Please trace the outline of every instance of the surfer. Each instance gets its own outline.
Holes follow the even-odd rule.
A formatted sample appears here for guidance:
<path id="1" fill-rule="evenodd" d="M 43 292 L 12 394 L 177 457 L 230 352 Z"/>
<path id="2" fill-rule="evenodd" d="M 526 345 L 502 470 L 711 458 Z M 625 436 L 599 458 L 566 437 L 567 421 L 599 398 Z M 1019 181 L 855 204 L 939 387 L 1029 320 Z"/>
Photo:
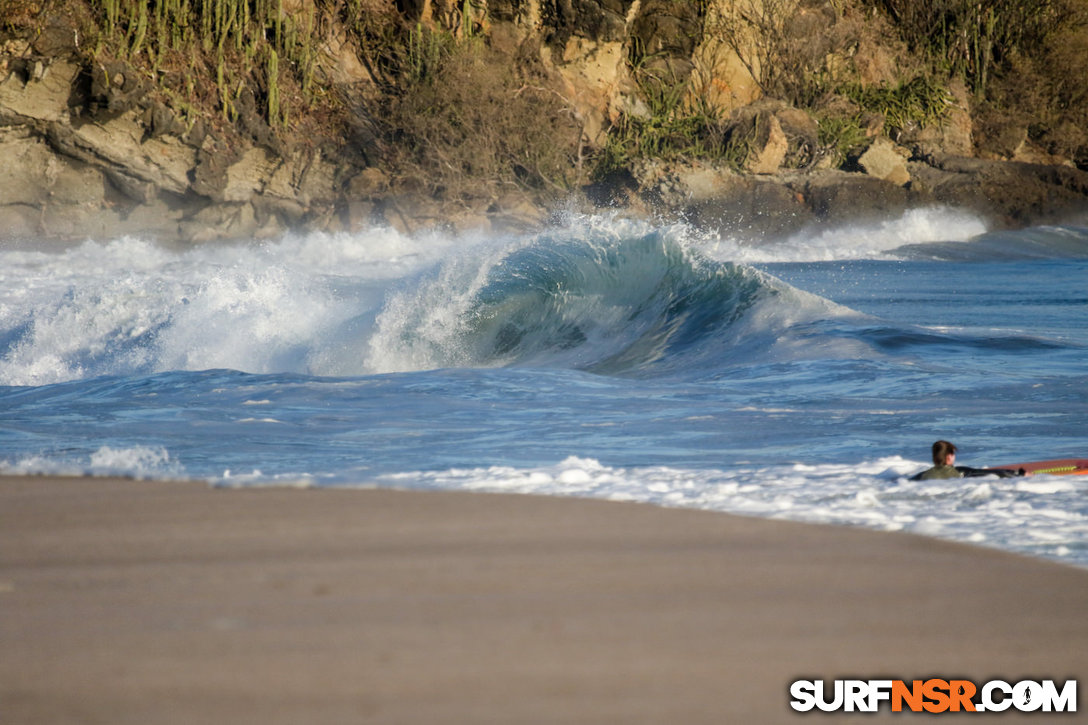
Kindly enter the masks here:
<path id="1" fill-rule="evenodd" d="M 956 446 L 950 442 L 943 440 L 937 440 L 932 447 L 932 457 L 934 466 L 916 475 L 913 479 L 918 480 L 962 478 L 964 474 L 954 466 L 957 450 Z"/>
<path id="2" fill-rule="evenodd" d="M 955 445 L 945 440 L 937 440 L 932 447 L 932 457 L 934 466 L 911 477 L 910 480 L 950 479 L 955 478 L 987 476 L 996 476 L 1002 478 L 1022 476 L 1028 475 L 1024 467 L 982 468 L 973 468 L 965 466 L 955 466 L 957 449 Z"/>

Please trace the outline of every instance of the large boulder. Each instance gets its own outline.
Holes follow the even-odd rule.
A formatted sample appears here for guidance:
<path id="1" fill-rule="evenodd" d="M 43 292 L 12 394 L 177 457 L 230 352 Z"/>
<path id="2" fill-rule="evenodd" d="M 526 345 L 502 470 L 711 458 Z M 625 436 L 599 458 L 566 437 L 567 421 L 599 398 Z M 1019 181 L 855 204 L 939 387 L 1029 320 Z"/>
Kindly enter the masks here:
<path id="1" fill-rule="evenodd" d="M 910 174 L 907 168 L 905 157 L 890 140 L 885 137 L 879 137 L 858 157 L 858 164 L 869 176 L 903 186 L 910 182 Z"/>
<path id="2" fill-rule="evenodd" d="M 789 144 L 778 118 L 774 114 L 765 113 L 755 116 L 751 133 L 747 136 L 748 152 L 744 162 L 744 169 L 754 174 L 774 174 L 780 169 L 788 151 Z"/>
<path id="3" fill-rule="evenodd" d="M 0 81 L 0 125 L 34 124 L 38 126 L 50 122 L 66 123 L 70 115 L 68 101 L 80 72 L 78 64 L 64 60 L 50 61 L 46 58 L 11 58 L 7 64 L 8 75 Z"/>

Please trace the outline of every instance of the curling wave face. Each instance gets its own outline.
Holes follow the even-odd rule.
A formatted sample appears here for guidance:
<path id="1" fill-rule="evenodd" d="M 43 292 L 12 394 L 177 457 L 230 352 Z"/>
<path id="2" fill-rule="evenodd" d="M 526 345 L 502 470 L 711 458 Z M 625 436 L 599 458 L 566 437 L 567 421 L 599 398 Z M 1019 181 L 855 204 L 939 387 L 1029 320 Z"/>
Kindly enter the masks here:
<path id="1" fill-rule="evenodd" d="M 835 305 L 795 289 L 773 277 L 749 267 L 710 260 L 666 231 L 654 231 L 636 236 L 615 238 L 550 234 L 526 244 L 501 248 L 481 262 L 474 258 L 448 260 L 415 287 L 393 294 L 379 317 L 368 360 L 370 369 L 385 372 L 432 368 L 520 366 L 574 369 L 609 375 L 651 375 L 724 360 L 743 346 L 748 360 L 756 349 L 768 349 L 797 319 L 840 314 Z"/>
<path id="2" fill-rule="evenodd" d="M 843 313 L 836 305 L 797 290 L 756 269 L 711 259 L 700 253 L 689 230 L 620 223 L 600 227 L 574 226 L 528 239 L 414 242 L 392 234 L 374 239 L 317 235 L 261 245 L 168 251 L 130 238 L 105 244 L 90 242 L 60 254 L 14 253 L 6 255 L 11 283 L 0 298 L 0 385 L 30 385 L 101 376 L 222 368 L 257 373 L 359 375 L 454 367 L 538 366 L 577 369 L 606 374 L 643 375 L 684 366 L 693 358 L 728 358 L 730 345 L 767 348 L 795 321 Z"/>

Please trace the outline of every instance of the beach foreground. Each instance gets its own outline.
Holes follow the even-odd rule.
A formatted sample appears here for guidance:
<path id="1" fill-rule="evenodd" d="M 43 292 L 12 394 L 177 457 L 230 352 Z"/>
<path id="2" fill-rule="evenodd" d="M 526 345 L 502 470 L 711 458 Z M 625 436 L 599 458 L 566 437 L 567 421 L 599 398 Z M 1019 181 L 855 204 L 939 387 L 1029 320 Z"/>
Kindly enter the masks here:
<path id="1" fill-rule="evenodd" d="M 802 720 L 789 706 L 789 686 L 795 679 L 959 678 L 972 680 L 1083 679 L 1088 673 L 1088 570 L 917 537 L 599 501 L 502 495 L 378 490 L 212 489 L 200 483 L 0 476 L 0 703 L 6 723 L 217 723 L 772 723 Z M 844 718 L 872 722 L 896 716 L 883 713 Z"/>

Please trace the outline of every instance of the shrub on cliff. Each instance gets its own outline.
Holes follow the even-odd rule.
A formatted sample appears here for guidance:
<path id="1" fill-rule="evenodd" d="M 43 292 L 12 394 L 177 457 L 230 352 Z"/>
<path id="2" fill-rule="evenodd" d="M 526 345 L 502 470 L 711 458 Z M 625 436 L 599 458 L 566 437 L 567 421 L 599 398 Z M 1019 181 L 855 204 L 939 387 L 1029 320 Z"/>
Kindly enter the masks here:
<path id="1" fill-rule="evenodd" d="M 496 200 L 511 190 L 527 189 L 546 194 L 566 194 L 576 181 L 581 128 L 538 60 L 525 53 L 512 58 L 496 53 L 483 39 L 469 31 L 457 32 L 416 24 L 401 39 L 391 39 L 390 46 L 376 56 L 383 92 L 358 107 L 379 137 L 381 161 L 395 171 L 395 185 L 403 191 L 421 192 L 443 201 L 474 202 Z"/>
<path id="2" fill-rule="evenodd" d="M 998 0 L 981 4 L 972 0 L 862 0 L 886 13 L 911 50 L 923 56 L 937 72 L 962 77 L 974 93 L 977 109 L 976 128 L 982 144 L 1004 145 L 994 137 L 1007 133 L 1010 124 L 1052 153 L 1075 158 L 1084 167 L 1088 162 L 1088 75 L 1084 70 L 1088 62 L 1088 3 L 1083 0 Z"/>
<path id="3" fill-rule="evenodd" d="M 1009 63 L 1019 56 L 1034 55 L 1045 49 L 1056 31 L 1067 26 L 1081 3 L 1077 0 L 993 0 L 983 3 L 972 0 L 863 0 L 868 4 L 881 8 L 891 17 L 900 34 L 912 50 L 922 53 L 936 65 L 951 74 L 965 76 L 972 90 L 983 97 L 993 75 L 1007 69 Z"/>
<path id="4" fill-rule="evenodd" d="M 720 160 L 738 167 L 743 161 L 743 151 L 739 145 L 728 143 L 728 125 L 725 118 L 713 107 L 692 101 L 689 79 L 641 67 L 634 67 L 632 72 L 645 105 L 642 113 L 624 113 L 611 128 L 604 146 L 597 155 L 593 173 L 598 179 L 626 167 L 635 160 L 648 158 L 666 160 L 681 158 L 696 158 Z"/>
<path id="5" fill-rule="evenodd" d="M 816 155 L 792 154 L 796 162 L 820 156 L 842 161 L 870 135 L 881 132 L 904 143 L 919 138 L 924 128 L 942 125 L 956 110 L 973 115 L 975 138 L 982 153 L 1011 157 L 1020 154 L 1014 138 L 1028 139 L 1047 152 L 1088 165 L 1088 0 L 999 0 L 993 3 L 956 0 L 720 0 L 705 17 L 704 35 L 733 53 L 766 98 L 779 99 L 812 114 L 819 121 L 823 148 Z M 667 84 L 645 72 L 634 56 L 629 71 L 638 82 L 646 112 L 627 112 L 613 127 L 600 167 L 605 172 L 641 155 L 681 156 L 721 160 L 743 167 L 744 144 L 737 144 L 720 110 L 700 102 L 699 83 L 679 77 Z M 954 96 L 951 88 L 966 86 L 973 97 Z M 700 79 L 704 88 L 713 84 L 714 78 Z"/>

